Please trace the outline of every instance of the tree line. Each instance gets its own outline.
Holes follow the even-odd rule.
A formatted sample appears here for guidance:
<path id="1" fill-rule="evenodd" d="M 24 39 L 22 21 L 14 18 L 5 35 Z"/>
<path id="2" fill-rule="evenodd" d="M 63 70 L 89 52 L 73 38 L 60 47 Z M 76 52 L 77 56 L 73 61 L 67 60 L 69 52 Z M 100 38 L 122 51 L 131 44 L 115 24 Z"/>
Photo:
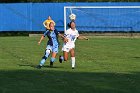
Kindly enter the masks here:
<path id="1" fill-rule="evenodd" d="M 139 2 L 139 0 L 0 0 L 0 3 L 22 3 L 33 2 L 33 3 L 37 2 L 35 3 L 40 2 L 49 2 L 47 3 L 52 2 L 60 2 L 58 3 L 65 2 Z"/>

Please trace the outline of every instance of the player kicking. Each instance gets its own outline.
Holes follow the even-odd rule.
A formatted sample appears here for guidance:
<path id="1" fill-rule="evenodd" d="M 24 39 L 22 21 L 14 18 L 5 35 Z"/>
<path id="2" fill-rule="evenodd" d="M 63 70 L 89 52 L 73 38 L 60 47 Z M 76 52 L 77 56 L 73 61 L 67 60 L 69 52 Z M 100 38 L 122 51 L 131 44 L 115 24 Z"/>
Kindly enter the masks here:
<path id="1" fill-rule="evenodd" d="M 49 24 L 50 30 L 48 30 L 43 34 L 38 43 L 40 46 L 41 41 L 43 40 L 45 36 L 47 36 L 49 40 L 48 40 L 45 52 L 44 57 L 43 55 L 41 62 L 40 60 L 40 64 L 36 67 L 39 69 L 43 66 L 47 58 L 49 57 L 50 53 L 52 53 L 50 61 L 50 67 L 53 67 L 53 62 L 55 62 L 55 59 L 58 52 L 59 43 L 58 40 L 58 36 L 63 37 L 61 38 L 65 39 L 64 36 L 59 33 L 54 27 L 54 23 L 52 22 Z"/>
<path id="2" fill-rule="evenodd" d="M 62 48 L 63 54 L 63 56 L 61 56 L 60 55 L 59 60 L 61 64 L 63 60 L 66 61 L 68 60 L 68 53 L 70 52 L 71 57 L 72 69 L 76 68 L 75 67 L 75 42 L 77 38 L 80 39 L 84 39 L 89 40 L 85 37 L 80 37 L 78 31 L 77 29 L 76 31 L 76 26 L 74 21 L 72 21 L 69 23 L 69 27 L 71 27 L 66 31 L 64 35 L 67 39 L 66 38 Z"/>

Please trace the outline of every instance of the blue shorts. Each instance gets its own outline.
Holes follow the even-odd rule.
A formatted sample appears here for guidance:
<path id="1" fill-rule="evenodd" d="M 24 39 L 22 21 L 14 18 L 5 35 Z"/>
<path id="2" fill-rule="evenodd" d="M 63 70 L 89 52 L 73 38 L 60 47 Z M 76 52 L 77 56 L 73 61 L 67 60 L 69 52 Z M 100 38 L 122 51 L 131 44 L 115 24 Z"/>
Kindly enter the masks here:
<path id="1" fill-rule="evenodd" d="M 47 45 L 46 49 L 51 50 L 53 52 L 58 53 L 58 45 L 53 46 Z"/>

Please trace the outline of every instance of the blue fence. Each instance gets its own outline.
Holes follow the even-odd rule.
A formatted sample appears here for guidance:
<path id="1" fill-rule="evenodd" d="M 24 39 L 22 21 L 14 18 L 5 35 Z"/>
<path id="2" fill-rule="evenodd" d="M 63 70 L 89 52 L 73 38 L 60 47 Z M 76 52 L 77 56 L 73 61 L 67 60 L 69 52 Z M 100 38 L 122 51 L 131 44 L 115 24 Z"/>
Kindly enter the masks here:
<path id="1" fill-rule="evenodd" d="M 110 3 L 16 3 L 0 4 L 0 32 L 3 31 L 44 31 L 45 29 L 42 23 L 43 23 L 44 19 L 45 21 L 49 15 L 53 18 L 52 19 L 56 22 L 56 27 L 59 31 L 63 31 L 64 29 L 64 6 L 140 6 L 140 3 L 137 2 L 133 3 L 112 3 L 108 2 Z M 109 10 L 107 9 L 100 8 L 98 9 L 87 10 L 77 9 L 79 10 L 75 9 L 71 10 L 77 15 L 76 24 L 77 22 L 77 29 L 80 31 L 140 31 L 140 8 L 135 8 L 129 9 L 131 8 L 125 8 L 125 11 L 117 8 L 114 8 L 114 10 L 110 9 Z M 67 19 L 69 14 L 69 13 L 67 10 Z"/>

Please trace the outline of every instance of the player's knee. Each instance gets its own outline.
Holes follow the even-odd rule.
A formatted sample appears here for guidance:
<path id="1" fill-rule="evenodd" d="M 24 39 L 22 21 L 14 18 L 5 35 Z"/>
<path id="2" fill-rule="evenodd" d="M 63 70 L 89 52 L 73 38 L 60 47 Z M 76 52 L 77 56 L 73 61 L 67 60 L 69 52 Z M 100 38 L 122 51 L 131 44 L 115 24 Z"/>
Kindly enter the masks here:
<path id="1" fill-rule="evenodd" d="M 49 61 L 54 62 L 55 60 L 55 58 L 51 57 L 51 60 Z"/>
<path id="2" fill-rule="evenodd" d="M 45 55 L 44 56 L 48 58 L 50 54 L 51 50 L 46 49 L 48 50 L 45 51 Z"/>
<path id="3" fill-rule="evenodd" d="M 51 50 L 49 49 L 47 49 L 46 52 L 46 54 L 50 54 Z"/>
<path id="4" fill-rule="evenodd" d="M 52 50 L 47 49 L 45 51 L 45 55 L 41 58 L 44 59 L 46 60 L 49 56 L 51 51 Z"/>

